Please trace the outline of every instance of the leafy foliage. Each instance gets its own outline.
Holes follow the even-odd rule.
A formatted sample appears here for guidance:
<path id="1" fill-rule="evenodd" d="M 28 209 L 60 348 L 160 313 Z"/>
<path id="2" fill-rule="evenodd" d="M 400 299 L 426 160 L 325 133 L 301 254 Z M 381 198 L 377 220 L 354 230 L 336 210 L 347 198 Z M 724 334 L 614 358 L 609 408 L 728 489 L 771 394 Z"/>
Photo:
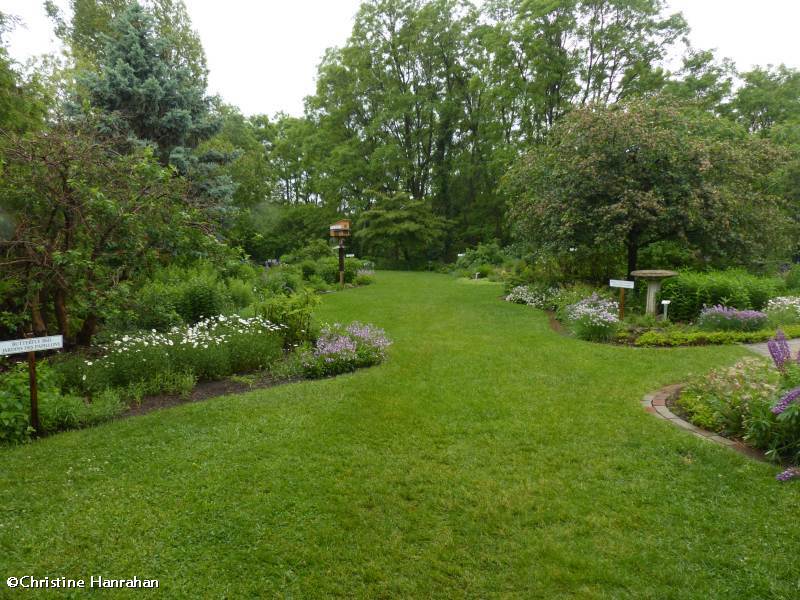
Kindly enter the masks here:
<path id="1" fill-rule="evenodd" d="M 627 273 L 637 269 L 639 249 L 653 242 L 680 239 L 701 250 L 713 261 L 745 263 L 776 256 L 785 256 L 789 246 L 787 223 L 780 199 L 769 193 L 764 184 L 784 155 L 771 145 L 748 138 L 744 132 L 716 117 L 660 101 L 637 101 L 610 108 L 593 107 L 573 112 L 556 124 L 545 145 L 518 161 L 505 183 L 513 202 L 511 214 L 520 237 L 538 248 L 557 253 L 576 247 L 586 255 L 617 252 L 626 258 Z"/>
<path id="2" fill-rule="evenodd" d="M 42 333 L 49 329 L 50 314 L 57 324 L 56 329 L 68 339 L 88 344 L 102 315 L 115 300 L 127 291 L 127 282 L 145 272 L 159 257 L 165 246 L 189 240 L 199 248 L 210 243 L 194 225 L 203 219 L 184 199 L 182 182 L 155 161 L 151 151 L 146 148 L 120 155 L 111 142 L 98 139 L 92 127 L 77 128 L 70 124 L 58 124 L 48 130 L 23 137 L 8 135 L 2 140 L 6 166 L 0 183 L 0 203 L 14 225 L 13 236 L 0 240 L 0 265 L 16 284 L 14 311 L 21 323 L 29 320 L 35 332 Z"/>
<path id="3" fill-rule="evenodd" d="M 665 280 L 661 292 L 661 298 L 671 300 L 669 309 L 672 319 L 680 321 L 691 321 L 697 318 L 705 306 L 722 305 L 742 310 L 761 310 L 765 308 L 769 300 L 779 294 L 785 284 L 781 279 L 773 277 L 759 277 L 740 270 L 726 270 L 728 271 L 690 272 L 682 272 L 677 276 Z"/>

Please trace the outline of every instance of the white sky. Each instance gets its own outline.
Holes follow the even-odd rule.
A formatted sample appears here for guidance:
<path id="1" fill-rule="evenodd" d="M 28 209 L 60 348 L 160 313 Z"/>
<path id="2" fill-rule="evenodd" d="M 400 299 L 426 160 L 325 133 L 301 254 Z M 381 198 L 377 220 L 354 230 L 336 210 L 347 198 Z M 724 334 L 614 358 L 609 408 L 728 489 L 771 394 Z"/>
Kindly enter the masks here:
<path id="1" fill-rule="evenodd" d="M 210 72 L 210 92 L 220 94 L 227 102 L 237 105 L 246 114 L 286 112 L 296 115 L 302 114 L 304 97 L 313 93 L 316 68 L 326 48 L 343 44 L 348 37 L 360 0 L 186 0 L 194 26 L 199 33 L 207 55 Z M 671 11 L 682 11 L 692 29 L 691 42 L 697 49 L 717 48 L 720 55 L 732 58 L 742 71 L 756 65 L 783 63 L 800 69 L 800 43 L 796 30 L 800 19 L 800 0 L 668 0 Z M 10 53 L 16 59 L 22 61 L 39 54 L 55 51 L 58 47 L 51 26 L 44 13 L 42 0 L 0 0 L 0 10 L 22 17 L 24 24 L 10 38 Z M 68 0 L 56 0 L 60 6 L 66 5 Z"/>

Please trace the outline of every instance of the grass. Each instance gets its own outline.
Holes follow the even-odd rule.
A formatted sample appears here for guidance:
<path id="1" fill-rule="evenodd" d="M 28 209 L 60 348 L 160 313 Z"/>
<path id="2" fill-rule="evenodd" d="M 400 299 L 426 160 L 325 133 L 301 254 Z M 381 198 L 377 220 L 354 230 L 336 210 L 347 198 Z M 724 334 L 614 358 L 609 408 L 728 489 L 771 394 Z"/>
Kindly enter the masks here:
<path id="1" fill-rule="evenodd" d="M 179 598 L 311 597 L 415 598 L 482 597 L 539 598 L 796 598 L 800 593 L 798 502 L 800 486 L 774 482 L 778 469 L 695 438 L 641 410 L 642 394 L 743 356 L 740 347 L 650 349 L 591 344 L 553 334 L 543 312 L 498 301 L 502 289 L 495 285 L 463 285 L 443 275 L 380 273 L 376 285 L 326 296 L 319 315 L 326 320 L 365 320 L 385 328 L 396 342 L 385 365 L 334 379 L 288 385 L 165 410 L 0 451 L 0 575 L 133 577 L 160 579 L 162 594 Z"/>

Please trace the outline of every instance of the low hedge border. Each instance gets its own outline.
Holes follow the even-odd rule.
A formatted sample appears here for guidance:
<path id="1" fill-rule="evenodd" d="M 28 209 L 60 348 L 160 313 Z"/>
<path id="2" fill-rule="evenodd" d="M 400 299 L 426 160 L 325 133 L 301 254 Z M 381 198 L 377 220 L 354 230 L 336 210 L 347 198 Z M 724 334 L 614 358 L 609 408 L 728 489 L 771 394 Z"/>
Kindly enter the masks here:
<path id="1" fill-rule="evenodd" d="M 688 332 L 681 331 L 667 332 L 648 331 L 640 335 L 634 342 L 637 347 L 665 347 L 711 345 L 728 345 L 744 343 L 744 344 L 765 342 L 775 336 L 775 328 L 752 331 Z M 800 325 L 789 325 L 782 328 L 787 338 L 800 337 Z"/>

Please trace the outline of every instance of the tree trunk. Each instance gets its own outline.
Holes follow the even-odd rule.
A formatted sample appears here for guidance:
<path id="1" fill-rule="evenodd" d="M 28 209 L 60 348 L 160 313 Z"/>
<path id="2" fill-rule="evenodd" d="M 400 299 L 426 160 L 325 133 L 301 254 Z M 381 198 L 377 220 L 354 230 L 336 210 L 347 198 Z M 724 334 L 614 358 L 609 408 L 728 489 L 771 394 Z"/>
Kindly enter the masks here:
<path id="1" fill-rule="evenodd" d="M 66 303 L 66 295 L 63 289 L 58 288 L 54 295 L 54 306 L 56 318 L 61 335 L 67 340 L 69 335 L 69 326 L 68 313 Z"/>
<path id="2" fill-rule="evenodd" d="M 639 248 L 637 236 L 629 234 L 627 241 L 627 274 L 629 278 L 632 272 L 636 270 L 638 259 L 638 250 Z"/>
<path id="3" fill-rule="evenodd" d="M 90 346 L 93 336 L 95 333 L 97 325 L 97 316 L 93 313 L 89 313 L 84 320 L 81 328 L 77 335 L 76 342 L 82 346 Z"/>
<path id="4" fill-rule="evenodd" d="M 41 307 L 40 292 L 36 292 L 35 296 L 31 299 L 31 307 L 32 325 L 33 333 L 37 336 L 42 336 L 46 335 L 46 326 L 41 311 Z"/>

